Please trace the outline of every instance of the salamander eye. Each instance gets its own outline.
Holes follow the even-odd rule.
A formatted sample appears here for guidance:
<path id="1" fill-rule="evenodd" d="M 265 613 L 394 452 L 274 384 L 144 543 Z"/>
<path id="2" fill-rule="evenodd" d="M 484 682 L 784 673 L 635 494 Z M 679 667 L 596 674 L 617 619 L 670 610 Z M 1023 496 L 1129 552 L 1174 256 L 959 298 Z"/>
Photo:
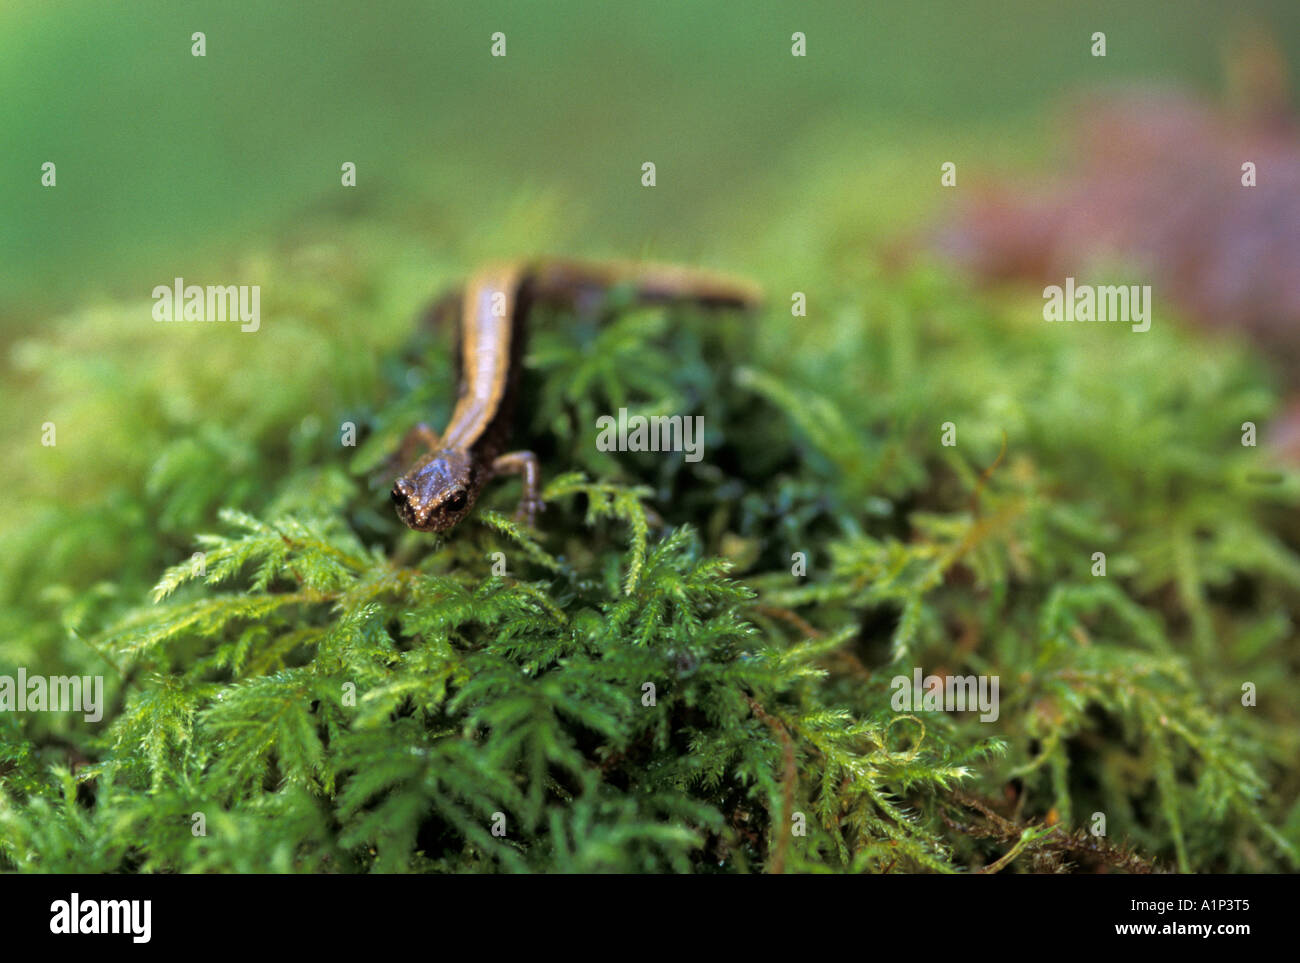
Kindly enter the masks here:
<path id="1" fill-rule="evenodd" d="M 467 499 L 466 492 L 462 489 L 456 489 L 447 499 L 445 503 L 446 508 L 451 511 L 459 511 L 465 507 Z"/>
<path id="2" fill-rule="evenodd" d="M 406 503 L 407 499 L 405 494 L 396 487 L 390 491 L 390 499 L 395 505 L 400 506 Z"/>

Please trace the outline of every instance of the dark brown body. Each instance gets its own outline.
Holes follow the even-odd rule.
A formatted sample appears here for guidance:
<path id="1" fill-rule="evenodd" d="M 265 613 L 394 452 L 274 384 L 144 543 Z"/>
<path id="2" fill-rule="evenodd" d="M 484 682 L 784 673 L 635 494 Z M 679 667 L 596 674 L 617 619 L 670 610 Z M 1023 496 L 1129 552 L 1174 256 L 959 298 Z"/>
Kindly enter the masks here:
<path id="1" fill-rule="evenodd" d="M 540 473 L 535 455 L 528 451 L 505 452 L 515 417 L 529 310 L 538 302 L 570 304 L 581 310 L 615 284 L 631 283 L 639 300 L 648 302 L 688 300 L 711 306 L 748 308 L 758 304 L 759 292 L 749 284 L 673 266 L 545 261 L 491 266 L 472 276 L 460 302 L 461 380 L 455 407 L 441 438 L 423 423 L 412 430 L 403 446 L 404 459 L 413 456 L 412 446 L 424 447 L 426 452 L 395 484 L 392 494 L 399 516 L 411 529 L 444 532 L 469 513 L 486 483 L 497 474 L 516 473 L 523 476 L 524 490 L 518 514 L 531 524 L 542 507 L 539 494 Z"/>

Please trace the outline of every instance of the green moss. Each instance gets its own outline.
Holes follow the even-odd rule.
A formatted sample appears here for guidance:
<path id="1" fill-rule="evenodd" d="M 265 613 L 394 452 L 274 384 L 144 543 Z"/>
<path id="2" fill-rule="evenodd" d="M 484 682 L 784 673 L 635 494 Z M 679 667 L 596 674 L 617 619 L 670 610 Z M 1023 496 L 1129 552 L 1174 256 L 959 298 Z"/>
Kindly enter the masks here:
<path id="1" fill-rule="evenodd" d="M 609 324 L 556 315 L 538 318 L 520 436 L 543 457 L 548 508 L 534 533 L 508 521 L 518 483 L 499 482 L 469 520 L 442 540 L 406 531 L 389 510 L 384 459 L 412 421 L 446 416 L 453 385 L 446 340 L 413 325 L 422 303 L 469 265 L 412 268 L 420 239 L 367 237 L 256 260 L 264 291 L 262 332 L 150 324 L 147 302 L 87 310 L 11 350 L 19 375 L 6 389 L 10 498 L 0 543 L 4 671 L 104 674 L 109 706 L 100 726 L 63 714 L 0 715 L 0 865 L 26 871 L 656 871 L 1069 869 L 1266 871 L 1296 867 L 1297 725 L 1293 613 L 1300 588 L 1295 479 L 1270 487 L 1247 481 L 1265 456 L 1239 444 L 1241 422 L 1265 423 L 1277 402 L 1255 358 L 1158 323 L 1150 332 L 1036 323 L 1033 306 L 981 297 L 924 266 L 892 279 L 854 270 L 822 278 L 811 318 L 792 323 L 782 291 L 759 320 L 609 304 Z M 595 417 L 620 408 L 704 415 L 705 459 L 597 452 Z M 999 676 L 1000 717 L 893 711 L 889 679 L 927 671 Z M 56 423 L 58 446 L 39 448 L 35 425 Z M 340 445 L 343 422 L 359 426 L 358 448 Z M 1258 685 L 1259 706 L 1240 706 L 1242 683 Z M 1107 839 L 1086 833 L 1098 811 L 1107 815 Z M 1093 552 L 1107 553 L 1108 576 L 1091 575 Z M 957 446 L 940 445 L 942 423 L 956 424 Z M 805 553 L 807 576 L 791 575 L 793 554 Z"/>

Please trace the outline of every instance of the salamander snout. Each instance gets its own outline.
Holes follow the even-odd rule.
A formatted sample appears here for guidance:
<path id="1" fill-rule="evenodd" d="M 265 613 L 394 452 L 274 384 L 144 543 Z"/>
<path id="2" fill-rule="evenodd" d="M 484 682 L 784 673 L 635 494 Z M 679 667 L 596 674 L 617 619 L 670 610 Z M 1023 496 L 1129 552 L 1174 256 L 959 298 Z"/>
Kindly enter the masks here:
<path id="1" fill-rule="evenodd" d="M 398 515 L 407 526 L 418 531 L 440 532 L 451 528 L 468 513 L 474 502 L 473 472 L 468 460 L 458 452 L 442 452 L 397 480 L 390 494 Z"/>

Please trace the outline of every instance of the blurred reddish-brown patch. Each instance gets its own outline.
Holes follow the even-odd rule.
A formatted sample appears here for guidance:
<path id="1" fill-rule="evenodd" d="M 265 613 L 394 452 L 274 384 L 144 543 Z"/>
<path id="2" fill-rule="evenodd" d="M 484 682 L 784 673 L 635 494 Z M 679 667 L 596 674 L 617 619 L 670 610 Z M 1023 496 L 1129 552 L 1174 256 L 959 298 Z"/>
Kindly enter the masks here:
<path id="1" fill-rule="evenodd" d="M 1179 315 L 1199 324 L 1243 331 L 1276 363 L 1287 384 L 1300 393 L 1300 127 L 1286 101 L 1286 71 L 1270 44 L 1254 39 L 1238 47 L 1227 63 L 1232 94 L 1227 105 L 1213 105 L 1178 91 L 1149 89 L 1094 94 L 1074 99 L 1063 113 L 1067 148 L 1062 172 L 1029 187 L 1008 183 L 976 191 L 952 221 L 936 232 L 935 247 L 983 278 L 1059 285 L 1066 278 L 1152 283 L 1154 296 L 1175 306 Z M 1273 442 L 1300 460 L 1300 405 L 1298 401 L 1272 430 Z M 1243 163 L 1255 164 L 1257 187 L 1243 186 Z"/>

